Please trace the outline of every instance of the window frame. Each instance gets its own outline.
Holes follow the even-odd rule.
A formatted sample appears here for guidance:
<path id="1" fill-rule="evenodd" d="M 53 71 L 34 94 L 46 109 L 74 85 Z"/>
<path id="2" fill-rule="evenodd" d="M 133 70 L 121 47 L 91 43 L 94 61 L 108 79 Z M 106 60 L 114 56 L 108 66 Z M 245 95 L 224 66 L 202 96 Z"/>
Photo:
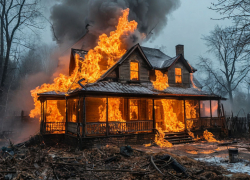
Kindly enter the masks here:
<path id="1" fill-rule="evenodd" d="M 140 79 L 140 74 L 139 73 L 140 69 L 140 65 L 139 61 L 135 60 L 131 60 L 129 63 L 130 70 L 129 74 L 130 72 L 130 80 L 133 81 L 139 81 Z M 134 70 L 131 70 L 131 63 L 137 63 L 138 65 L 138 71 Z M 136 80 L 131 78 L 131 72 L 137 72 L 138 74 L 138 79 Z"/>
<path id="2" fill-rule="evenodd" d="M 175 84 L 182 84 L 183 83 L 182 72 L 182 68 L 175 67 L 175 80 Z M 180 69 L 181 71 L 181 75 L 177 75 L 176 74 L 176 69 Z M 177 82 L 177 78 L 176 77 L 178 77 L 176 76 L 181 77 L 181 82 L 179 82 L 181 83 Z"/>

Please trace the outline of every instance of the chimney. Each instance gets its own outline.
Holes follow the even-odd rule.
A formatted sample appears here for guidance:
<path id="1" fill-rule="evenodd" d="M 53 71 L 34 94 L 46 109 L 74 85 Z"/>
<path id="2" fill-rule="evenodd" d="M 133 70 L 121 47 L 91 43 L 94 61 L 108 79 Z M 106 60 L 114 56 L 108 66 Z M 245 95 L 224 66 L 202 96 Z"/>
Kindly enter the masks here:
<path id="1" fill-rule="evenodd" d="M 176 46 L 176 56 L 180 55 L 181 53 L 184 57 L 184 45 L 179 45 L 181 44 L 177 45 Z"/>

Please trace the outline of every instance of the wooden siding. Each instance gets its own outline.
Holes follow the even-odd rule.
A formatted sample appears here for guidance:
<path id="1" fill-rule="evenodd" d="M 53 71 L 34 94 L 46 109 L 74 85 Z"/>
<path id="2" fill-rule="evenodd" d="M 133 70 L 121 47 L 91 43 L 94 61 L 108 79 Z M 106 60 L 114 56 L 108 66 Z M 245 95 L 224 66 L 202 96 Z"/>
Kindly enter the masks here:
<path id="1" fill-rule="evenodd" d="M 147 63 L 143 57 L 138 49 L 137 49 L 120 65 L 119 70 L 119 80 L 122 81 L 130 81 L 130 63 L 131 61 L 135 61 L 139 62 L 139 81 L 149 81 L 149 71 L 150 69 Z"/>
<path id="2" fill-rule="evenodd" d="M 189 88 L 190 86 L 190 74 L 187 68 L 185 67 L 181 61 L 177 62 L 168 70 L 168 75 L 169 85 L 171 86 L 175 86 Z M 175 81 L 175 68 L 181 68 L 182 70 L 182 83 L 180 84 L 176 84 Z"/>
<path id="3" fill-rule="evenodd" d="M 118 79 L 119 75 L 119 68 L 118 67 L 116 68 L 106 76 L 103 80 L 107 81 L 108 80 L 116 81 Z"/>

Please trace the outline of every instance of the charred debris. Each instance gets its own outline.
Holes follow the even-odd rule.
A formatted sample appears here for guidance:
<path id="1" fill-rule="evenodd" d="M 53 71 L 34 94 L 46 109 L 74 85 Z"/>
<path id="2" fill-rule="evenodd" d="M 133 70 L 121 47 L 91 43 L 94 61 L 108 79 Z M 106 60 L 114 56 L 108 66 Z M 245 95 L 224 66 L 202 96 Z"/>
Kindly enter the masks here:
<path id="1" fill-rule="evenodd" d="M 151 153 L 137 149 L 132 146 L 119 146 L 110 144 L 82 150 L 73 147 L 60 142 L 46 142 L 41 135 L 36 135 L 38 136 L 31 137 L 28 141 L 15 145 L 10 142 L 8 147 L 2 147 L 0 155 L 0 179 L 14 179 L 18 180 L 27 179 L 48 179 L 52 180 L 65 179 L 74 179 L 78 180 L 85 179 L 224 179 L 250 179 L 250 176 L 243 174 L 233 174 L 218 166 L 212 166 L 203 162 L 199 162 L 186 156 L 181 156 L 170 153 L 166 149 L 156 153 Z M 226 177 L 231 173 L 231 177 Z"/>

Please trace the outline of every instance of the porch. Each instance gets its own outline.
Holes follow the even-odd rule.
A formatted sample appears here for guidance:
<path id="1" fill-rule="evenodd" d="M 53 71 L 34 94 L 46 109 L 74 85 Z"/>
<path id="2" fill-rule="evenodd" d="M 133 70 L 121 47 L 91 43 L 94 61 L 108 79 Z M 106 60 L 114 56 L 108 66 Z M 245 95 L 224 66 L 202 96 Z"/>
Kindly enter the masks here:
<path id="1" fill-rule="evenodd" d="M 82 96 L 84 97 L 62 99 L 58 98 L 41 98 L 41 128 L 40 130 L 42 134 L 67 134 L 76 137 L 88 138 L 93 137 L 104 137 L 125 135 L 154 133 L 154 130 L 160 128 L 165 132 L 170 133 L 184 132 L 191 131 L 196 131 L 208 128 L 223 128 L 225 119 L 223 113 L 224 111 L 219 99 L 215 99 L 202 97 L 197 98 L 197 97 L 176 98 L 170 97 L 161 98 L 129 97 L 113 97 L 109 96 L 105 97 L 91 96 Z"/>

